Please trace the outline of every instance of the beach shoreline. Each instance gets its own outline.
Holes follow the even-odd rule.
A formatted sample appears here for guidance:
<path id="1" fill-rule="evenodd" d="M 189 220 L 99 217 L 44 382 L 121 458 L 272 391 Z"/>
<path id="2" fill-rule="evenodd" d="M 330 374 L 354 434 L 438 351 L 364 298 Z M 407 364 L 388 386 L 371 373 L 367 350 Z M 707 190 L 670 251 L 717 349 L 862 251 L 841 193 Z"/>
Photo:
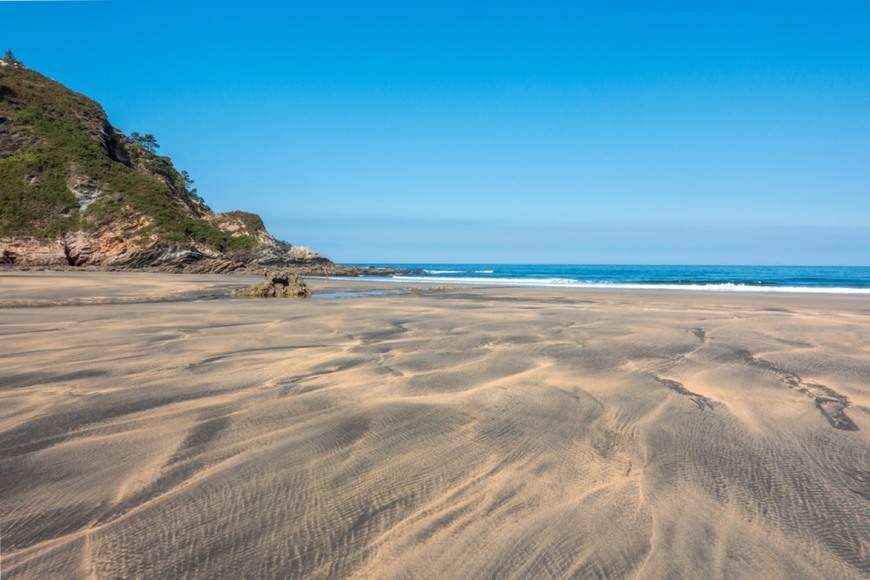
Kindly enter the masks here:
<path id="1" fill-rule="evenodd" d="M 0 272 L 0 342 L 5 371 L 0 383 L 0 508 L 3 528 L 2 568 L 9 578 L 74 576 L 505 577 L 607 576 L 858 577 L 870 575 L 866 541 L 870 526 L 870 299 L 858 295 L 451 286 L 391 281 L 308 278 L 314 300 L 225 298 L 231 289 L 259 282 L 261 277 L 102 272 Z M 357 296 L 364 292 L 404 289 L 408 292 Z M 351 292 L 357 297 L 315 298 Z"/>
<path id="2" fill-rule="evenodd" d="M 0 272 L 0 308 L 54 306 L 90 303 L 129 303 L 155 301 L 178 301 L 226 297 L 234 290 L 254 285 L 262 281 L 262 276 L 247 274 L 201 274 L 146 272 L 114 272 L 95 270 L 7 270 Z M 315 298 L 324 294 L 366 293 L 376 291 L 391 293 L 441 293 L 474 292 L 494 296 L 506 291 L 516 296 L 541 297 L 561 295 L 569 299 L 573 297 L 593 297 L 606 298 L 615 296 L 695 302 L 723 303 L 733 299 L 738 303 L 782 302 L 809 305 L 839 304 L 860 309 L 870 304 L 870 298 L 866 294 L 845 292 L 830 293 L 820 289 L 807 288 L 797 292 L 790 289 L 767 288 L 755 290 L 698 289 L 694 287 L 677 288 L 669 286 L 636 288 L 619 286 L 539 285 L 476 282 L 472 280 L 409 279 L 401 277 L 304 276 Z"/>

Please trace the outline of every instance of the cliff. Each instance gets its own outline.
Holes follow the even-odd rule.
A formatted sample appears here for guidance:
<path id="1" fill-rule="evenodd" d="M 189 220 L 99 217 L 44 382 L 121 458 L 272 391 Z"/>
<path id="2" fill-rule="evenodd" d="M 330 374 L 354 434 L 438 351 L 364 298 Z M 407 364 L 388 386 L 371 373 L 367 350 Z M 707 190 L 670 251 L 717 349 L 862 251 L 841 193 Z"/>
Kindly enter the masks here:
<path id="1" fill-rule="evenodd" d="M 191 186 L 193 182 L 185 171 L 178 171 L 170 158 L 157 154 L 158 144 L 152 135 L 125 134 L 112 126 L 100 104 L 26 67 L 9 54 L 0 61 L 0 264 L 22 267 L 136 269 L 197 272 L 261 271 L 265 267 L 318 271 L 335 270 L 333 263 L 306 248 L 294 247 L 271 236 L 258 215 L 241 211 L 214 213 Z"/>

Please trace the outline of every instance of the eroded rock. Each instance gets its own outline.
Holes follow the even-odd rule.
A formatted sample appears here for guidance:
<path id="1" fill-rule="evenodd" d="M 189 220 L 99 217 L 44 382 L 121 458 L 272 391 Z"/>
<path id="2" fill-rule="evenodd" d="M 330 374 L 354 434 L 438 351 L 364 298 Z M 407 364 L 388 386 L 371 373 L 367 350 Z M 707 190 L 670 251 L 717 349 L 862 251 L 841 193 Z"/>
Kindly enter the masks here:
<path id="1" fill-rule="evenodd" d="M 264 281 L 250 288 L 237 290 L 231 294 L 235 296 L 273 298 L 307 298 L 311 296 L 311 292 L 301 275 L 288 272 L 280 272 L 282 273 L 272 274 L 267 273 Z"/>

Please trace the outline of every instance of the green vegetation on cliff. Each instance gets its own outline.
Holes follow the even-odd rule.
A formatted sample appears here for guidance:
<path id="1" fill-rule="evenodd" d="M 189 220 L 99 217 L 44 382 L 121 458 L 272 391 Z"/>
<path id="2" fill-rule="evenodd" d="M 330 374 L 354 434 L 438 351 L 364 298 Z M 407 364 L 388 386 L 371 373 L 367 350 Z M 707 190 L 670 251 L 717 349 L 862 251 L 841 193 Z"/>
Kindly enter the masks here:
<path id="1" fill-rule="evenodd" d="M 151 135 L 128 137 L 112 127 L 99 104 L 24 66 L 8 54 L 0 62 L 0 236 L 30 236 L 48 240 L 73 231 L 91 231 L 120 220 L 143 221 L 149 225 L 138 233 L 168 241 L 197 243 L 218 251 L 231 253 L 252 249 L 258 244 L 254 234 L 264 226 L 258 215 L 242 220 L 258 227 L 231 234 L 220 229 L 207 218 L 215 216 L 191 187 L 193 182 L 186 172 L 177 171 L 170 158 L 156 154 L 157 142 Z"/>

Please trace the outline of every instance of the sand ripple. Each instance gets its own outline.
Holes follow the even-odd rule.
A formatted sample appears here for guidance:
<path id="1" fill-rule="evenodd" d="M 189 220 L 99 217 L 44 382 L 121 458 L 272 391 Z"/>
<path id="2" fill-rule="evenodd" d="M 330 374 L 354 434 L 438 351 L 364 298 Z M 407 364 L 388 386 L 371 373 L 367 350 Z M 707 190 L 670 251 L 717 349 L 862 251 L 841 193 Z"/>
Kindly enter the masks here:
<path id="1" fill-rule="evenodd" d="M 0 382 L 0 511 L 3 571 L 6 577 L 246 577 L 367 578 L 870 577 L 870 307 L 864 299 L 737 297 L 494 289 L 311 302 L 221 301 L 103 304 L 5 309 L 0 332 L 3 372 Z"/>

